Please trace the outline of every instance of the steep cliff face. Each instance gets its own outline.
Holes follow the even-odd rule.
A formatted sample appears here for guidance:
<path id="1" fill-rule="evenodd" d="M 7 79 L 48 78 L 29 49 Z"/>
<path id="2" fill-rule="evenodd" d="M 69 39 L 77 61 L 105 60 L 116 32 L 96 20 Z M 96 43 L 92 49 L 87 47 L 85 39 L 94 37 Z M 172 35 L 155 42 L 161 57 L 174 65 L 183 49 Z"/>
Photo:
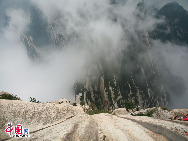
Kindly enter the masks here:
<path id="1" fill-rule="evenodd" d="M 176 44 L 185 45 L 187 44 L 187 33 L 183 33 L 187 31 L 187 18 L 188 12 L 181 6 L 175 2 L 167 4 L 159 10 L 155 9 L 149 10 L 144 8 L 144 3 L 142 2 L 137 5 L 140 12 L 138 15 L 138 19 L 142 15 L 150 13 L 154 14 L 156 18 L 160 18 L 164 20 L 162 23 L 157 24 L 156 28 L 150 33 L 137 32 L 138 38 L 130 37 L 130 44 L 125 48 L 121 52 L 114 61 L 107 61 L 106 57 L 101 57 L 99 63 L 94 64 L 87 69 L 93 70 L 95 65 L 99 68 L 96 72 L 97 75 L 92 76 L 89 72 L 86 76 L 87 81 L 81 81 L 75 84 L 75 94 L 81 93 L 85 98 L 83 99 L 81 96 L 81 100 L 85 100 L 87 104 L 94 103 L 100 109 L 113 109 L 119 107 L 124 107 L 126 101 L 132 101 L 135 105 L 139 105 L 144 108 L 148 107 L 159 106 L 167 106 L 170 102 L 170 93 L 176 95 L 183 93 L 184 87 L 182 83 L 177 77 L 172 75 L 166 66 L 162 63 L 155 60 L 152 51 L 153 46 L 150 42 L 151 39 L 158 39 L 164 42 L 171 42 Z M 175 86 L 172 82 L 177 82 Z"/>
<path id="2" fill-rule="evenodd" d="M 142 45 L 139 41 L 135 41 L 127 48 L 129 49 L 124 50 L 117 60 L 120 60 L 120 62 L 105 62 L 104 59 L 99 64 L 95 64 L 99 68 L 95 76 L 89 73 L 87 75 L 87 80 L 75 84 L 75 89 L 76 95 L 82 92 L 81 100 L 85 100 L 87 104 L 93 103 L 100 109 L 105 109 L 107 110 L 125 106 L 125 101 L 130 101 L 144 108 L 148 107 L 159 106 L 166 106 L 169 100 L 168 95 L 165 89 L 165 87 L 162 81 L 162 76 L 161 76 L 154 59 L 150 50 L 151 46 L 149 42 L 149 36 L 147 32 L 143 38 L 144 42 Z M 92 67 L 88 69 L 93 69 Z M 139 42 L 139 46 L 137 42 Z"/>

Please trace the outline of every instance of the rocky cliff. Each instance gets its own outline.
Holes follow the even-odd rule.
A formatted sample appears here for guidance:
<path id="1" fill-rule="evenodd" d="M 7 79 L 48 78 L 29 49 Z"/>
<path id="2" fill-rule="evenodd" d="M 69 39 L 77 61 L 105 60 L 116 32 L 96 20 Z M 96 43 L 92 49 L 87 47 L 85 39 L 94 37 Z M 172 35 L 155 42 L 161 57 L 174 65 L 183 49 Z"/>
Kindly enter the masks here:
<path id="1" fill-rule="evenodd" d="M 92 75 L 88 70 L 87 79 L 83 80 L 85 81 L 75 83 L 75 89 L 76 95 L 81 93 L 80 100 L 85 100 L 87 104 L 93 103 L 100 109 L 107 109 L 105 110 L 114 109 L 120 107 L 124 107 L 126 101 L 132 101 L 135 105 L 139 105 L 144 108 L 148 107 L 159 106 L 159 105 L 164 106 L 168 105 L 169 98 L 168 97 L 168 93 L 165 89 L 165 87 L 162 81 L 162 76 L 161 76 L 151 52 L 150 51 L 151 46 L 149 42 L 149 36 L 146 32 L 143 39 L 144 43 L 139 46 L 136 43 L 140 41 L 134 41 L 135 43 L 130 45 L 127 51 L 122 52 L 122 56 L 117 59 L 122 60 L 119 62 L 104 62 L 105 58 L 103 58 L 99 64 L 94 64 L 97 66 L 98 70 L 96 75 Z M 92 70 L 95 66 L 90 66 L 88 69 Z"/>
<path id="2" fill-rule="evenodd" d="M 161 19 L 165 20 L 161 23 L 157 24 L 156 28 L 151 32 L 145 32 L 145 33 L 137 31 L 138 38 L 136 39 L 132 36 L 131 41 L 127 48 L 122 50 L 121 54 L 116 58 L 112 61 L 106 61 L 106 58 L 100 58 L 99 63 L 89 67 L 90 70 L 95 69 L 95 66 L 97 66 L 98 70 L 96 75 L 92 76 L 92 74 L 88 71 L 87 77 L 84 81 L 76 83 L 75 88 L 75 94 L 77 95 L 79 93 L 83 95 L 79 98 L 82 100 L 85 100 L 87 104 L 94 103 L 100 110 L 101 108 L 108 109 L 113 109 L 119 107 L 124 107 L 126 101 L 132 101 L 135 105 L 139 105 L 144 108 L 148 107 L 159 106 L 167 106 L 170 102 L 170 93 L 176 95 L 183 93 L 184 86 L 181 80 L 177 77 L 172 75 L 169 70 L 164 64 L 162 65 L 153 58 L 155 58 L 152 53 L 152 43 L 150 43 L 150 39 L 159 40 L 163 42 L 171 42 L 176 44 L 187 45 L 187 33 L 183 34 L 188 30 L 187 25 L 186 25 L 188 12 L 181 6 L 176 2 L 169 3 L 167 4 L 159 10 L 155 9 L 145 9 L 144 2 L 140 2 L 137 6 L 139 10 L 138 20 L 143 13 L 145 15 L 153 13 L 157 19 Z M 177 82 L 175 85 L 170 82 Z M 163 74 L 168 72 L 168 75 Z"/>

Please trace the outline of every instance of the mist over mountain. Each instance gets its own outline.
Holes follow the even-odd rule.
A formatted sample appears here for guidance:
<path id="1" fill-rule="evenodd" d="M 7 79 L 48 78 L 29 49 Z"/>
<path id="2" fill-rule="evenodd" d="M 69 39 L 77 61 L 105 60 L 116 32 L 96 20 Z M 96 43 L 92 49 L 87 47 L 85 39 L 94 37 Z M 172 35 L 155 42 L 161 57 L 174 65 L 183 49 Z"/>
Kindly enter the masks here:
<path id="1" fill-rule="evenodd" d="M 184 8 L 177 3 L 173 2 L 165 5 L 160 9 L 146 6 L 149 2 L 145 1 L 117 0 L 92 1 L 82 0 L 67 0 L 63 1 L 57 0 L 51 0 L 47 2 L 43 0 L 38 1 L 30 0 L 26 2 L 0 0 L 1 19 L 0 24 L 0 78 L 0 91 L 6 91 L 17 94 L 23 99 L 28 100 L 29 97 L 35 97 L 41 101 L 52 101 L 64 97 L 73 100 L 77 97 L 80 101 L 84 100 L 88 104 L 94 103 L 98 109 L 113 109 L 119 107 L 124 107 L 125 101 L 131 101 L 142 107 L 165 106 L 171 107 L 186 108 L 188 105 L 186 101 L 187 96 L 188 78 L 186 73 L 188 59 L 187 55 L 188 51 L 188 29 L 187 25 L 188 13 Z"/>

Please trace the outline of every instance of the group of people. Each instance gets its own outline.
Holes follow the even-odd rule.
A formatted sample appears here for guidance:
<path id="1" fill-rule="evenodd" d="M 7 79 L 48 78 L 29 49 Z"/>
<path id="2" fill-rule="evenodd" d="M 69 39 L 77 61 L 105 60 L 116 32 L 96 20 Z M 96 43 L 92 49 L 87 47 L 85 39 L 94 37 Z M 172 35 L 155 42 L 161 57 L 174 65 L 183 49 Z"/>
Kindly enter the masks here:
<path id="1" fill-rule="evenodd" d="M 183 115 L 183 116 L 176 115 L 174 116 L 174 120 L 179 120 L 188 121 L 188 113 L 187 115 Z"/>
<path id="2" fill-rule="evenodd" d="M 35 98 L 30 97 L 30 102 L 39 103 L 40 103 L 39 100 L 37 102 Z"/>

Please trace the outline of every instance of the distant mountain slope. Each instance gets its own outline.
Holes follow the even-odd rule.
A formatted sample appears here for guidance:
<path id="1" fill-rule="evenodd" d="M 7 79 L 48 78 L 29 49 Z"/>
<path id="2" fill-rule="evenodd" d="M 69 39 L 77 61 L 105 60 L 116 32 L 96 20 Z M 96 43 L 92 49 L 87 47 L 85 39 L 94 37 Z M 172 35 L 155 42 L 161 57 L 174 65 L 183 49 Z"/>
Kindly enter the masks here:
<path id="1" fill-rule="evenodd" d="M 75 94 L 80 96 L 80 101 L 84 100 L 88 104 L 94 103 L 98 109 L 107 109 L 105 110 L 113 109 L 119 107 L 123 108 L 126 101 L 132 101 L 135 105 L 139 105 L 144 108 L 162 105 L 164 106 L 168 105 L 169 100 L 169 96 L 167 91 L 165 90 L 164 81 L 155 63 L 155 61 L 150 53 L 145 54 L 145 52 L 150 52 L 149 45 L 143 43 L 139 40 L 133 39 L 132 43 L 115 59 L 118 59 L 108 62 L 106 58 L 101 58 L 99 64 L 93 64 L 88 67 L 88 72 L 84 81 L 76 83 L 75 86 Z M 94 70 L 97 66 L 98 74 L 92 74 L 90 70 Z M 148 37 L 146 35 L 145 39 Z"/>
<path id="2" fill-rule="evenodd" d="M 163 70 L 169 75 L 162 74 L 162 72 L 158 67 L 150 51 L 151 46 L 149 42 L 150 38 L 155 39 L 158 39 L 164 42 L 168 41 L 174 43 L 183 45 L 188 44 L 188 12 L 181 6 L 178 3 L 174 2 L 165 5 L 164 7 L 159 10 L 159 11 L 154 8 L 152 12 L 157 14 L 156 17 L 161 18 L 165 17 L 163 24 L 159 24 L 155 30 L 150 33 L 150 37 L 145 33 L 138 33 L 141 35 L 138 35 L 139 40 L 132 38 L 132 40 L 125 52 L 123 51 L 119 58 L 116 58 L 118 61 L 107 62 L 105 58 L 101 58 L 99 64 L 92 64 L 97 66 L 98 70 L 98 74 L 93 75 L 89 72 L 88 72 L 86 81 L 75 83 L 75 94 L 80 96 L 80 101 L 84 100 L 87 104 L 94 103 L 98 108 L 111 109 L 118 107 L 124 107 L 126 101 L 130 101 L 145 108 L 148 107 L 163 105 L 164 106 L 168 105 L 170 101 L 169 92 L 176 94 L 183 94 L 185 89 L 183 84 L 179 77 L 173 76 L 165 65 L 162 66 Z M 150 10 L 145 9 L 144 3 L 139 3 L 137 6 L 142 13 L 148 14 Z M 88 69 L 89 70 L 95 69 L 91 65 Z M 170 83 L 172 82 L 178 82 L 176 83 Z"/>
<path id="3" fill-rule="evenodd" d="M 167 4 L 158 11 L 156 16 L 159 18 L 163 17 L 165 21 L 165 23 L 159 24 L 156 29 L 152 32 L 151 37 L 154 39 L 159 39 L 164 42 L 169 41 L 177 44 L 184 45 L 188 45 L 188 11 L 187 11 L 181 6 L 176 2 L 172 2 Z"/>

